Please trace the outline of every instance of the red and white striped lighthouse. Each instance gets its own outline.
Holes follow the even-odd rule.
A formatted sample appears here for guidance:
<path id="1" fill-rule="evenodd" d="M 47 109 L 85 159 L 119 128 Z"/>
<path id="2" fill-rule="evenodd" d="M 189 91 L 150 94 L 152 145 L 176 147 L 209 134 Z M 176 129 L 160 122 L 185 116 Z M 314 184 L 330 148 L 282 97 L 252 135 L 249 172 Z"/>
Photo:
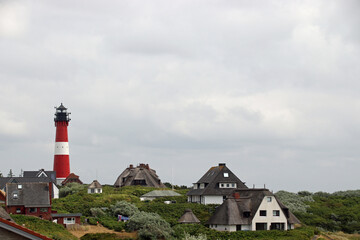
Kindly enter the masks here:
<path id="1" fill-rule="evenodd" d="M 56 182 L 59 186 L 63 180 L 64 181 L 69 174 L 70 174 L 69 153 L 68 135 L 67 128 L 70 120 L 69 116 L 70 113 L 67 112 L 67 108 L 64 107 L 62 102 L 60 106 L 56 108 L 55 118 L 54 118 L 56 130 L 55 147 L 54 162 L 54 166 L 53 170 L 56 171 Z"/>

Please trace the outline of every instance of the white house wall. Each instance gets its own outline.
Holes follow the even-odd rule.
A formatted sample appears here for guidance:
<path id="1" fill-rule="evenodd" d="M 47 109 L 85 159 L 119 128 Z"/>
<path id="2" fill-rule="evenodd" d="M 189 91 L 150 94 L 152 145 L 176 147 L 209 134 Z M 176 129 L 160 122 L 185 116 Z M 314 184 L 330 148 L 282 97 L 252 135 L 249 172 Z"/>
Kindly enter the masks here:
<path id="1" fill-rule="evenodd" d="M 52 184 L 53 188 L 54 195 L 54 199 L 58 199 L 59 197 L 59 191 L 58 187 L 54 184 Z"/>
<path id="2" fill-rule="evenodd" d="M 252 224 L 252 230 L 256 230 L 256 223 L 267 223 L 267 230 L 270 230 L 270 227 L 271 223 L 284 223 L 284 230 L 288 229 L 287 226 L 287 219 L 281 208 L 275 198 L 275 197 L 272 196 L 272 201 L 270 202 L 267 201 L 267 197 L 264 197 L 253 219 Z M 273 216 L 273 210 L 279 210 L 280 212 L 280 216 Z M 260 216 L 260 210 L 266 210 L 267 212 L 266 216 Z"/>
<path id="3" fill-rule="evenodd" d="M 223 196 L 204 196 L 204 202 L 201 203 L 205 204 L 222 204 L 223 202 Z"/>

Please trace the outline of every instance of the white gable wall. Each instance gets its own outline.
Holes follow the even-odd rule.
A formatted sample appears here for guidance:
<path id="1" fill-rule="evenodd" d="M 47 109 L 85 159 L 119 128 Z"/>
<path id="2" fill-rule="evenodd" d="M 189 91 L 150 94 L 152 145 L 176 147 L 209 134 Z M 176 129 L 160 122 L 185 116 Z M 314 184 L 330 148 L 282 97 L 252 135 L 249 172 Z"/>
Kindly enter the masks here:
<path id="1" fill-rule="evenodd" d="M 287 219 L 281 208 L 276 200 L 274 196 L 271 196 L 272 201 L 270 202 L 267 201 L 267 195 L 262 201 L 253 219 L 252 224 L 252 230 L 256 231 L 256 223 L 267 223 L 267 230 L 270 230 L 270 227 L 271 223 L 284 223 L 284 230 L 288 229 L 287 223 Z M 280 216 L 273 216 L 273 210 L 279 210 L 280 212 Z M 267 213 L 266 216 L 260 216 L 260 210 L 266 210 Z"/>

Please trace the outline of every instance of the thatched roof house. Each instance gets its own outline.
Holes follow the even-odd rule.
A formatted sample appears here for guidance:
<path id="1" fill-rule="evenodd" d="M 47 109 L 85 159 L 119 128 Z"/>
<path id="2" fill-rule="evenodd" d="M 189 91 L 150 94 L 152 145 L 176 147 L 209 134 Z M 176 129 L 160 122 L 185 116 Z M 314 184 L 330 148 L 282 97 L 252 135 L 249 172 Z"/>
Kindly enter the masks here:
<path id="1" fill-rule="evenodd" d="M 178 221 L 179 223 L 188 224 L 200 223 L 200 221 L 194 214 L 191 209 L 186 209 L 183 214 Z"/>
<path id="2" fill-rule="evenodd" d="M 92 194 L 93 193 L 102 193 L 102 185 L 96 180 L 94 180 L 88 187 L 88 193 Z"/>
<path id="3" fill-rule="evenodd" d="M 161 181 L 156 173 L 156 171 L 150 168 L 148 164 L 141 164 L 136 167 L 135 168 L 132 164 L 122 172 L 115 182 L 114 185 L 116 187 L 130 186 L 137 185 L 150 187 L 161 188 L 166 188 L 166 187 Z"/>
<path id="4" fill-rule="evenodd" d="M 239 190 L 235 190 L 216 210 L 207 223 L 211 228 L 222 231 L 254 230 L 269 230 L 273 229 L 282 230 L 293 229 L 295 225 L 301 222 L 290 212 L 288 208 L 281 203 L 268 189 L 241 189 Z"/>
<path id="5" fill-rule="evenodd" d="M 193 184 L 193 188 L 187 194 L 188 198 L 188 202 L 195 202 L 203 204 L 221 204 L 228 195 L 232 193 L 234 189 L 247 189 L 247 186 L 227 167 L 225 163 L 219 163 L 219 165 L 210 168 L 200 179 L 200 180 Z"/>

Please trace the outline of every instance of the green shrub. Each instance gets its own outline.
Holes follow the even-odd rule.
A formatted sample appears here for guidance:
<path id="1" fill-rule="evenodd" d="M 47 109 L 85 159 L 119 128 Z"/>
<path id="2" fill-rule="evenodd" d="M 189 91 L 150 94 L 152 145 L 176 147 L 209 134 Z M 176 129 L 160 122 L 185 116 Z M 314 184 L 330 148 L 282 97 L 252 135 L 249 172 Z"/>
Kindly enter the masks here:
<path id="1" fill-rule="evenodd" d="M 107 214 L 100 208 L 91 208 L 90 211 L 92 216 L 97 217 L 105 216 Z"/>
<path id="2" fill-rule="evenodd" d="M 133 215 L 138 212 L 139 212 L 139 210 L 135 205 L 125 201 L 118 201 L 118 202 L 111 206 L 112 215 L 115 216 L 120 215 L 129 216 L 129 217 Z"/>
<path id="3" fill-rule="evenodd" d="M 156 239 L 163 238 L 167 239 L 172 235 L 173 231 L 168 223 L 157 214 L 156 213 L 138 212 L 133 215 L 127 223 L 127 229 L 131 231 L 138 231 L 138 237 L 141 239 Z"/>

